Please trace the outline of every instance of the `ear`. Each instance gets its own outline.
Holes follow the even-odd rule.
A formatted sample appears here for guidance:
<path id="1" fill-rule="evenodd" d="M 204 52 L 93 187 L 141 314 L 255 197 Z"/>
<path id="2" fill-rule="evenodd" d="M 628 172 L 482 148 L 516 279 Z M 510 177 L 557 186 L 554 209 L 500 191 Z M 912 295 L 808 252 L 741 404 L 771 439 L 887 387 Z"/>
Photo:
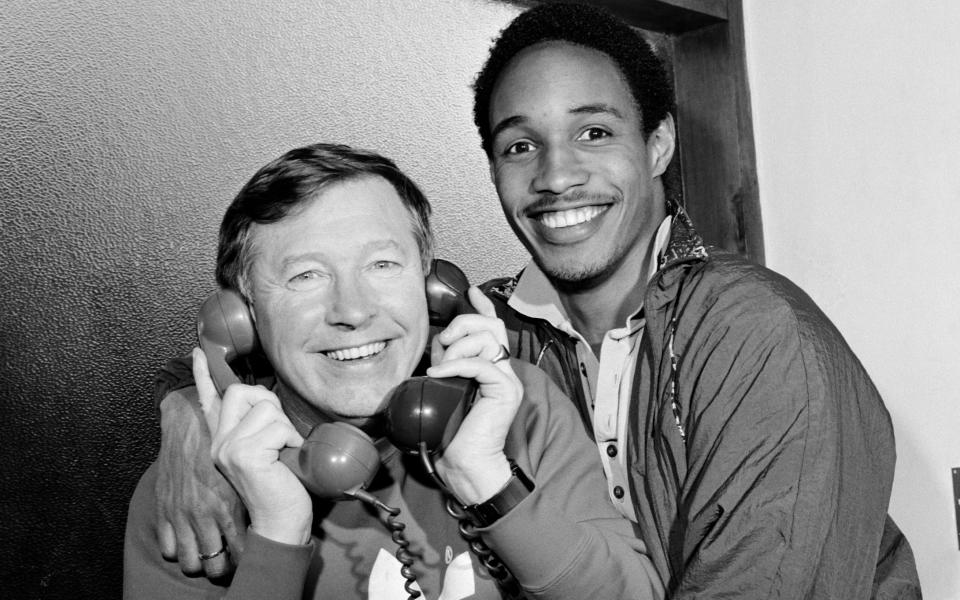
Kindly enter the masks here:
<path id="1" fill-rule="evenodd" d="M 257 317 L 255 308 L 254 304 L 249 297 L 245 299 L 252 324 L 256 327 L 257 321 Z"/>
<path id="2" fill-rule="evenodd" d="M 492 157 L 488 157 L 488 165 L 490 180 L 496 188 L 495 166 Z"/>
<path id="3" fill-rule="evenodd" d="M 670 163 L 675 149 L 675 126 L 673 116 L 668 113 L 655 130 L 650 133 L 646 142 L 649 164 L 652 177 L 657 177 L 663 174 Z"/>

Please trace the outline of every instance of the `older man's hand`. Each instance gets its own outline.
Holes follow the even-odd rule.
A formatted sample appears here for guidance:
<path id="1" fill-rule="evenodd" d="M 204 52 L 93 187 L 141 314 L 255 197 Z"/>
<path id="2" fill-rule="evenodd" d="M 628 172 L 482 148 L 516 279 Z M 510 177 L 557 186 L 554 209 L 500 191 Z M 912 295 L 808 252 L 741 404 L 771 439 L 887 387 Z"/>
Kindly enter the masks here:
<path id="1" fill-rule="evenodd" d="M 443 348 L 433 348 L 432 356 L 440 360 L 426 372 L 431 377 L 457 376 L 475 379 L 479 384 L 478 397 L 450 444 L 444 450 L 442 458 L 437 461 L 437 470 L 456 497 L 464 504 L 476 504 L 487 500 L 503 488 L 511 476 L 509 463 L 503 451 L 509 429 L 518 411 L 523 394 L 523 388 L 512 368 L 506 352 L 507 336 L 503 322 L 497 318 L 492 304 L 476 287 L 471 287 L 467 295 L 479 314 L 460 315 L 433 340 Z"/>

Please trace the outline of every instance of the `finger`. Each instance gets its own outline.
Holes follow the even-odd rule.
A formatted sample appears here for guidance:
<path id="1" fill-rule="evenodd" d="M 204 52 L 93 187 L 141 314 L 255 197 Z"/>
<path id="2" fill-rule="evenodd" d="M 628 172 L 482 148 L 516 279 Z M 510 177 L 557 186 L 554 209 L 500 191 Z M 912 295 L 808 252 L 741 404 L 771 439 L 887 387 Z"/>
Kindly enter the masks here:
<path id="1" fill-rule="evenodd" d="M 197 557 L 206 576 L 210 578 L 216 578 L 224 576 L 230 569 L 229 557 L 225 540 L 221 535 L 219 527 L 214 520 L 206 519 L 193 525 L 199 533 L 199 539 L 198 546 L 199 552 Z"/>
<path id="2" fill-rule="evenodd" d="M 472 334 L 459 339 L 448 346 L 444 351 L 441 362 L 465 358 L 481 358 L 492 362 L 501 350 L 501 343 L 492 332 L 484 330 Z"/>
<path id="3" fill-rule="evenodd" d="M 177 549 L 177 560 L 183 573 L 189 575 L 196 575 L 202 572 L 203 567 L 200 562 L 198 547 L 193 529 L 189 523 L 184 520 L 177 519 L 174 525 Z"/>
<path id="4" fill-rule="evenodd" d="M 235 385 L 228 388 L 223 399 L 220 415 L 219 426 L 214 439 L 214 446 L 220 445 L 225 437 L 233 431 L 251 409 L 261 402 L 274 407 L 280 412 L 282 412 L 277 396 L 262 386 Z"/>
<path id="5" fill-rule="evenodd" d="M 485 316 L 478 314 L 458 315 L 443 331 L 436 336 L 445 347 L 462 338 L 484 332 L 489 333 L 495 337 L 498 345 L 508 346 L 508 339 L 505 326 L 502 320 L 496 317 Z"/>
<path id="6" fill-rule="evenodd" d="M 238 559 L 243 552 L 245 544 L 242 528 L 246 518 L 245 512 L 242 503 L 238 501 L 232 504 L 230 510 L 221 515 L 218 521 L 229 551 L 230 557 L 230 561 L 234 566 Z"/>
<path id="7" fill-rule="evenodd" d="M 482 386 L 489 386 L 520 387 L 519 381 L 508 360 L 499 361 L 495 363 L 479 358 L 464 358 L 444 362 L 438 365 L 429 367 L 426 372 L 427 376 L 440 378 L 456 376 L 474 379 Z M 486 395 L 483 390 L 480 391 Z"/>
<path id="8" fill-rule="evenodd" d="M 439 337 L 435 335 L 431 340 L 431 352 L 430 350 L 431 365 L 439 364 L 443 360 L 444 348 L 440 342 Z"/>
<path id="9" fill-rule="evenodd" d="M 470 302 L 480 315 L 490 317 L 497 317 L 495 308 L 491 300 L 476 286 L 471 285 L 468 289 L 468 298 Z"/>
<path id="10" fill-rule="evenodd" d="M 177 559 L 177 548 L 173 525 L 166 518 L 161 518 L 158 524 L 157 534 L 162 556 L 166 559 L 171 561 Z"/>
<path id="11" fill-rule="evenodd" d="M 262 400 L 253 405 L 231 431 L 225 433 L 224 442 L 231 441 L 245 441 L 249 438 L 256 436 L 259 432 L 275 423 L 280 423 L 295 431 L 288 417 L 274 405 L 266 400 Z"/>
<path id="12" fill-rule="evenodd" d="M 305 439 L 296 430 L 289 420 L 276 419 L 269 422 L 263 423 L 258 427 L 249 429 L 231 440 L 233 447 L 227 450 L 231 456 L 240 458 L 255 457 L 261 457 L 268 462 L 275 462 L 279 460 L 279 450 L 288 447 L 301 447 Z"/>
<path id="13" fill-rule="evenodd" d="M 200 348 L 194 348 L 192 352 L 193 372 L 195 384 L 197 388 L 201 408 L 211 434 L 217 431 L 219 418 L 221 410 L 221 400 L 211 376 L 209 372 L 209 368 L 205 354 Z"/>
<path id="14" fill-rule="evenodd" d="M 238 478 L 250 473 L 272 467 L 274 463 L 280 462 L 280 450 L 286 447 L 300 447 L 303 443 L 303 439 L 289 421 L 275 420 L 268 423 L 260 423 L 254 428 L 245 428 L 241 430 L 242 435 L 230 436 L 215 452 L 215 462 L 243 495 L 243 483 Z"/>

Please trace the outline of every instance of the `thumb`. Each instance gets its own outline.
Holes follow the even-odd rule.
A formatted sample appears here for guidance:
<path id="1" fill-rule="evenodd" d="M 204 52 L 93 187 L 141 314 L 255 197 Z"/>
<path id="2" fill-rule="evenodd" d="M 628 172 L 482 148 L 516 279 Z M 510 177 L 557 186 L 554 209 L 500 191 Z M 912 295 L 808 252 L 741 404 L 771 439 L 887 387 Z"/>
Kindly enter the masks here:
<path id="1" fill-rule="evenodd" d="M 471 285 L 468 289 L 468 298 L 471 304 L 477 311 L 481 315 L 489 317 L 497 317 L 496 311 L 492 302 L 477 286 Z"/>
<path id="2" fill-rule="evenodd" d="M 209 372 L 209 368 L 205 354 L 200 348 L 194 348 L 192 353 L 194 378 L 202 411 L 212 437 L 217 431 L 221 407 L 221 400 Z"/>

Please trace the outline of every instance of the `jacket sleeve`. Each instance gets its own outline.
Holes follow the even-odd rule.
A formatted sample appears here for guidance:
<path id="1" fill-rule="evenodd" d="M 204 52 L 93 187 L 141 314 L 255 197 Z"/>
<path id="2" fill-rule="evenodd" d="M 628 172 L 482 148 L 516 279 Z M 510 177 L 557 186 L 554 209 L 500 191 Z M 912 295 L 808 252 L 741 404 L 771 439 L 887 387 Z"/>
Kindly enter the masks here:
<path id="1" fill-rule="evenodd" d="M 192 357 L 188 354 L 167 360 L 155 375 L 153 395 L 155 409 L 159 412 L 161 402 L 171 392 L 194 385 Z M 261 384 L 268 388 L 272 386 L 275 380 L 272 368 L 264 356 L 258 352 L 231 363 L 234 367 L 238 367 L 237 374 L 243 382 L 250 384 Z"/>
<path id="2" fill-rule="evenodd" d="M 155 528 L 156 519 L 152 492 L 156 479 L 156 463 L 147 470 L 141 479 L 131 500 L 125 534 L 123 596 L 125 600 L 214 599 L 240 600 L 250 598 L 301 599 L 314 544 L 299 546 L 276 543 L 248 530 L 244 551 L 231 582 L 213 582 L 205 577 L 188 577 L 181 572 L 178 563 L 166 560 L 162 557 Z"/>
<path id="3" fill-rule="evenodd" d="M 895 458 L 890 419 L 872 383 L 838 332 L 805 295 L 794 298 L 739 298 L 725 306 L 715 304 L 701 320 L 690 319 L 685 355 L 680 358 L 678 390 L 687 439 L 682 442 L 668 401 L 660 403 L 656 417 L 673 463 L 659 462 L 674 470 L 676 506 L 662 509 L 675 511 L 676 519 L 665 533 L 673 579 L 669 592 L 673 598 L 712 597 L 777 598 L 837 597 L 869 597 L 888 502 Z"/>
<path id="4" fill-rule="evenodd" d="M 154 392 L 153 396 L 155 409 L 159 412 L 161 402 L 169 393 L 185 387 L 192 386 L 194 382 L 192 371 L 192 359 L 189 355 L 168 359 L 157 372 L 154 378 Z"/>
<path id="5" fill-rule="evenodd" d="M 662 598 L 663 587 L 647 555 L 643 541 L 637 537 L 631 523 L 616 512 L 609 499 L 596 446 L 588 440 L 573 405 L 546 376 L 535 367 L 518 361 L 511 361 L 525 388 L 523 403 L 509 435 L 506 451 L 536 484 L 533 492 L 491 526 L 480 531 L 484 539 L 511 570 L 530 598 L 550 599 L 605 598 Z"/>

